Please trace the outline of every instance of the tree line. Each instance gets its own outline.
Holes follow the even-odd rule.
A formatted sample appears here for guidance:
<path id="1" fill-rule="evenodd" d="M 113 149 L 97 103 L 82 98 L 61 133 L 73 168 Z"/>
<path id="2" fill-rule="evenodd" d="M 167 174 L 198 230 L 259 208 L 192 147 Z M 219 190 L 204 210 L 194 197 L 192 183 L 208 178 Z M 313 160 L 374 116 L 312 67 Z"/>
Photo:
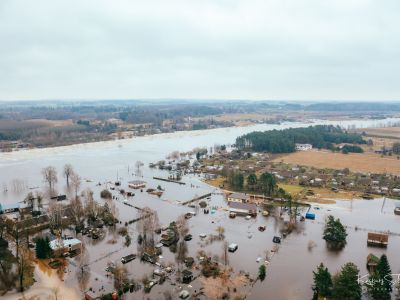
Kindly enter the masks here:
<path id="1" fill-rule="evenodd" d="M 313 271 L 313 283 L 314 299 L 318 299 L 322 297 L 334 300 L 339 299 L 357 300 L 362 299 L 363 292 L 363 288 L 369 299 L 376 300 L 390 300 L 393 289 L 392 285 L 393 281 L 392 272 L 386 255 L 384 253 L 380 258 L 375 269 L 368 274 L 365 278 L 359 276 L 359 270 L 356 265 L 350 262 L 345 264 L 342 268 L 340 272 L 332 276 L 327 267 L 326 268 L 322 262 L 318 267 L 316 271 Z"/>
<path id="2" fill-rule="evenodd" d="M 295 152 L 295 143 L 303 143 L 310 144 L 315 148 L 319 148 L 334 149 L 334 144 L 344 143 L 357 144 L 366 144 L 361 135 L 354 133 L 350 133 L 343 131 L 340 127 L 331 125 L 319 125 L 315 126 L 310 126 L 306 128 L 292 128 L 281 130 L 276 130 L 260 132 L 254 132 L 241 136 L 236 139 L 236 146 L 240 149 L 248 149 L 259 152 L 286 153 Z"/>

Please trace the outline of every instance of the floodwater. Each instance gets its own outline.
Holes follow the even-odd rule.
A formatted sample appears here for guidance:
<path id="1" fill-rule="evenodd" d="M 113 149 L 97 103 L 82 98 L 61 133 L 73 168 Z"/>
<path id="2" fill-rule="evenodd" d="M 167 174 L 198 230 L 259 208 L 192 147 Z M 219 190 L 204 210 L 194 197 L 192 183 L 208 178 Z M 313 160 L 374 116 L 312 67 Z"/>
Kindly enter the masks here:
<path id="1" fill-rule="evenodd" d="M 236 271 L 243 270 L 255 277 L 260 263 L 256 262 L 257 257 L 263 257 L 273 248 L 272 237 L 279 234 L 280 221 L 273 217 L 264 217 L 259 213 L 256 219 L 246 220 L 242 218 L 229 219 L 226 210 L 226 204 L 217 190 L 203 183 L 195 176 L 184 177 L 185 186 L 154 180 L 153 176 L 167 177 L 167 172 L 149 169 L 148 163 L 164 159 L 167 154 L 175 150 L 186 151 L 199 147 L 233 143 L 237 136 L 256 130 L 280 129 L 290 127 L 308 126 L 308 123 L 289 123 L 280 125 L 260 125 L 190 132 L 181 132 L 142 137 L 125 140 L 103 142 L 44 149 L 38 149 L 0 154 L 0 183 L 8 187 L 8 193 L 0 193 L 1 204 L 22 201 L 28 190 L 14 192 L 13 183 L 14 178 L 21 178 L 28 188 L 43 187 L 40 169 L 49 165 L 55 166 L 59 172 L 59 190 L 63 191 L 65 184 L 61 174 L 64 163 L 71 163 L 76 171 L 88 181 L 83 184 L 82 189 L 90 187 L 98 200 L 100 190 L 119 177 L 125 188 L 128 180 L 141 178 L 147 182 L 147 187 L 156 187 L 160 184 L 166 191 L 161 198 L 136 191 L 136 195 L 128 201 L 139 207 L 147 206 L 157 211 L 161 224 L 166 225 L 182 214 L 194 210 L 186 206 L 179 205 L 179 201 L 187 200 L 207 193 L 214 192 L 208 205 L 220 208 L 214 213 L 207 215 L 200 213 L 189 220 L 190 233 L 195 237 L 188 244 L 188 256 L 196 256 L 198 250 L 203 250 L 211 256 L 223 254 L 222 242 L 203 243 L 198 236 L 200 233 L 215 234 L 218 226 L 224 226 L 226 241 L 237 243 L 240 249 L 228 255 L 230 264 Z M 398 257 L 400 246 L 400 217 L 393 214 L 394 200 L 387 200 L 382 209 L 383 199 L 373 200 L 338 201 L 333 205 L 320 205 L 311 209 L 317 214 L 316 220 L 302 222 L 298 231 L 291 234 L 283 241 L 267 268 L 267 276 L 264 281 L 256 283 L 247 299 L 311 299 L 312 272 L 321 261 L 334 273 L 340 270 L 340 266 L 349 261 L 356 263 L 362 275 L 366 274 L 366 258 L 369 253 L 380 254 L 387 253 L 393 273 L 400 273 L 400 261 Z M 110 244 L 114 234 L 108 233 L 104 239 L 94 242 L 86 237 L 78 237 L 84 241 L 89 252 L 90 269 L 91 273 L 86 289 L 90 287 L 97 291 L 103 287 L 108 291 L 112 290 L 112 279 L 105 276 L 105 268 L 108 262 L 118 262 L 122 256 L 136 252 L 136 229 L 134 224 L 128 227 L 132 238 L 132 245 L 128 248 L 122 246 L 122 238 L 115 234 L 117 243 Z M 333 252 L 327 250 L 322 235 L 324 220 L 330 214 L 339 217 L 348 228 L 348 243 L 343 251 Z M 393 231 L 389 239 L 388 249 L 371 248 L 366 245 L 367 231 Z M 336 122 L 328 121 L 314 121 L 319 124 L 336 124 L 346 127 L 363 127 L 378 126 L 398 122 L 398 119 Z M 125 265 L 130 275 L 140 282 L 144 274 L 151 274 L 155 267 L 142 263 L 137 259 Z M 115 201 L 122 223 L 138 217 L 136 209 L 123 205 L 122 198 Z M 170 290 L 175 296 L 181 288 L 167 283 L 157 285 L 147 297 L 151 299 L 163 299 L 163 291 Z M 76 261 L 72 259 L 66 271 L 64 285 L 80 290 L 76 277 Z M 174 255 L 168 248 L 163 248 L 162 262 L 175 262 Z M 133 175 L 135 162 L 140 160 L 145 163 L 140 176 Z M 199 283 L 195 280 L 191 287 L 184 287 L 192 292 L 199 287 Z M 143 298 L 138 294 L 126 294 L 125 299 Z M 267 230 L 261 233 L 256 229 L 261 225 L 267 225 Z M 316 245 L 309 249 L 310 240 Z"/>

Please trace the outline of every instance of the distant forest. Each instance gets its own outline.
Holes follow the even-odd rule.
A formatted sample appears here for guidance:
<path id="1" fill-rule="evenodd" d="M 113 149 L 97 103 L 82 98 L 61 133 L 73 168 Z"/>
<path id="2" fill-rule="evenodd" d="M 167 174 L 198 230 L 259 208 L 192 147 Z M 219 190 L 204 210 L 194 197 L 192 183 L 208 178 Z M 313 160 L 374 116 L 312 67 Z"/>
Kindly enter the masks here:
<path id="1" fill-rule="evenodd" d="M 305 128 L 291 128 L 283 130 L 276 130 L 261 132 L 254 132 L 241 136 L 236 139 L 236 146 L 240 149 L 249 149 L 260 152 L 281 153 L 286 153 L 295 152 L 295 143 L 305 143 L 312 144 L 314 148 L 318 148 L 335 149 L 334 144 L 344 143 L 357 144 L 366 144 L 361 135 L 359 134 L 351 134 L 344 131 L 341 128 L 330 125 L 319 125 Z"/>

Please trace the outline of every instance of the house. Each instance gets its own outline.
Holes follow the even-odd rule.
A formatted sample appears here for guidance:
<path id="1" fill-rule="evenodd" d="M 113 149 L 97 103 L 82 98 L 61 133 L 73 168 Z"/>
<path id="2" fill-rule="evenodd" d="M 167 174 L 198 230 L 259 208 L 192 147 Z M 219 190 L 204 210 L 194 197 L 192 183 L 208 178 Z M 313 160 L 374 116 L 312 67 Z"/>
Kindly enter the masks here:
<path id="1" fill-rule="evenodd" d="M 227 200 L 230 204 L 230 202 L 245 203 L 249 202 L 250 198 L 249 195 L 242 193 L 233 193 L 229 195 L 228 194 Z"/>
<path id="2" fill-rule="evenodd" d="M 257 213 L 257 206 L 254 204 L 248 203 L 234 202 L 230 202 L 228 203 L 229 207 L 229 212 L 232 213 L 246 215 L 256 215 Z"/>
<path id="3" fill-rule="evenodd" d="M 144 188 L 146 186 L 146 182 L 144 181 L 139 180 L 136 180 L 128 182 L 128 186 L 131 188 L 136 189 Z"/>
<path id="4" fill-rule="evenodd" d="M 302 144 L 296 143 L 295 146 L 296 151 L 307 151 L 312 149 L 312 145 L 310 144 Z"/>
<path id="5" fill-rule="evenodd" d="M 31 209 L 31 207 L 25 204 L 21 203 L 13 203 L 11 204 L 0 204 L 0 214 L 5 214 L 17 212 L 24 211 L 26 212 Z"/>
<path id="6" fill-rule="evenodd" d="M 0 204 L 0 214 L 5 214 L 9 213 L 18 212 L 20 208 L 20 204 L 18 203 L 14 203 L 12 204 Z"/>
<path id="7" fill-rule="evenodd" d="M 81 250 L 82 245 L 81 241 L 75 238 L 69 238 L 65 239 L 55 239 L 51 241 L 50 242 L 50 247 L 56 255 L 61 255 L 65 252 L 70 252 L 74 251 Z"/>

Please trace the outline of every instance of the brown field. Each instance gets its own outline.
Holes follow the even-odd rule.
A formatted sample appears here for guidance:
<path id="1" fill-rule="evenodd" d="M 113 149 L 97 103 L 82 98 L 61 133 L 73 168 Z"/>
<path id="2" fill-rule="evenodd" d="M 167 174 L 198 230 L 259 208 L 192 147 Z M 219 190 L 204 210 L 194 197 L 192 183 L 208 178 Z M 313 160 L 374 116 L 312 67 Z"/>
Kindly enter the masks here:
<path id="1" fill-rule="evenodd" d="M 13 120 L 0 120 L 0 130 L 26 129 L 34 129 L 44 127 L 53 127 L 64 126 L 73 125 L 72 120 L 56 120 L 36 119 L 32 119 L 30 120 L 25 120 L 21 121 Z"/>
<path id="2" fill-rule="evenodd" d="M 265 114 L 249 113 L 230 113 L 232 114 L 227 114 L 208 116 L 193 118 L 192 119 L 196 121 L 207 120 L 212 118 L 216 121 L 225 122 L 231 122 L 235 123 L 236 126 L 246 126 L 254 123 L 254 121 L 258 121 L 274 119 L 272 115 Z"/>
<path id="3" fill-rule="evenodd" d="M 400 161 L 394 156 L 389 156 L 381 157 L 380 155 L 369 153 L 358 154 L 354 153 L 349 154 L 335 153 L 328 151 L 323 151 L 314 150 L 310 151 L 300 151 L 278 157 L 273 160 L 276 162 L 282 162 L 299 165 L 310 166 L 318 168 L 322 168 L 341 169 L 348 168 L 352 171 L 359 172 L 388 173 L 400 175 Z"/>
<path id="4" fill-rule="evenodd" d="M 362 132 L 366 132 L 369 135 L 387 137 L 400 138 L 400 127 L 385 127 L 383 128 L 371 128 L 357 129 L 356 131 L 360 133 Z"/>

